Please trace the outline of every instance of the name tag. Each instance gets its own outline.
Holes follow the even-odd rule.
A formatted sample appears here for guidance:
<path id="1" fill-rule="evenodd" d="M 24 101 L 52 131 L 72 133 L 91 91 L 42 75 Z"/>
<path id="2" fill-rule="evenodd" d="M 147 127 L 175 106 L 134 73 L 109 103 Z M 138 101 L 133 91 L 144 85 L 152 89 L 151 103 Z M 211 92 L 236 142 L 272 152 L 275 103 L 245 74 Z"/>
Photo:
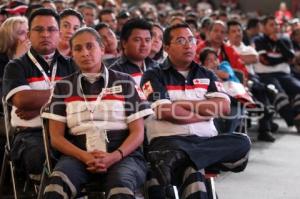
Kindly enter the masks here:
<path id="1" fill-rule="evenodd" d="M 106 88 L 106 90 L 105 94 L 112 94 L 121 93 L 122 91 L 122 87 L 120 84 L 119 86 L 115 86 L 108 88 Z"/>
<path id="2" fill-rule="evenodd" d="M 105 132 L 103 131 L 97 130 L 95 129 L 86 133 L 86 147 L 88 152 L 91 152 L 96 150 L 106 152 L 107 150 L 107 148 L 105 136 Z"/>
<path id="3" fill-rule="evenodd" d="M 209 85 L 210 81 L 210 79 L 206 78 L 199 78 L 197 79 L 193 79 L 193 83 L 196 85 Z"/>

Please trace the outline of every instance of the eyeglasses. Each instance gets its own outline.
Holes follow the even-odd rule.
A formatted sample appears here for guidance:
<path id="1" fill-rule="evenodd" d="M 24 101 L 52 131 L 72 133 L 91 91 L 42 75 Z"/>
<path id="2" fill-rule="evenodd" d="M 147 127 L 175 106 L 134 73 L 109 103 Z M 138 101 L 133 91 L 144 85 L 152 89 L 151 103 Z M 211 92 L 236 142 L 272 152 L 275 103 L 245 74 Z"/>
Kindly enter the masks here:
<path id="1" fill-rule="evenodd" d="M 40 34 L 41 33 L 45 32 L 46 31 L 50 33 L 53 33 L 59 31 L 58 28 L 52 26 L 47 28 L 42 27 L 38 26 L 39 27 L 35 27 L 30 30 L 33 31 L 34 31 Z"/>
<path id="2" fill-rule="evenodd" d="M 196 38 L 194 37 L 188 37 L 188 39 L 187 39 L 183 37 L 179 37 L 174 41 L 170 43 L 174 43 L 174 44 L 183 46 L 187 44 L 191 45 L 195 45 L 196 43 Z"/>

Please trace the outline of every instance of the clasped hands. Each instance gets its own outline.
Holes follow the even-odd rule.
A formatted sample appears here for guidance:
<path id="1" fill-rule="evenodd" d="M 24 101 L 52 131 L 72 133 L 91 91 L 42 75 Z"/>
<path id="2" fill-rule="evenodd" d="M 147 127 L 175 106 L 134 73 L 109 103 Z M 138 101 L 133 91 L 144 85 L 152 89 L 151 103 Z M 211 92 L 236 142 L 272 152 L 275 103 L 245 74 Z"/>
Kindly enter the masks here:
<path id="1" fill-rule="evenodd" d="M 110 166 L 117 162 L 121 160 L 122 157 L 121 157 L 120 153 L 119 153 L 115 151 L 110 153 L 96 150 L 95 151 L 89 152 L 87 152 L 87 158 L 85 162 L 85 163 L 87 166 L 87 170 L 93 173 L 103 173 L 107 171 Z"/>

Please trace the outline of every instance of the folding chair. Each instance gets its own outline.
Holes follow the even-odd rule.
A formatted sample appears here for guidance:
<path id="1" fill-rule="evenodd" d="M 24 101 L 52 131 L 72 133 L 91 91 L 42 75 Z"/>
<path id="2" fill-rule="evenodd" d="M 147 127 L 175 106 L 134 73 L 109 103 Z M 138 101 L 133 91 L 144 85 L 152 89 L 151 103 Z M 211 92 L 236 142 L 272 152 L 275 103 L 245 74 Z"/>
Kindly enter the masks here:
<path id="1" fill-rule="evenodd" d="M 37 193 L 35 193 L 31 192 L 31 189 L 28 189 L 28 184 L 31 184 L 30 180 L 26 177 L 23 178 L 25 178 L 22 183 L 24 182 L 24 185 L 22 189 L 18 188 L 17 184 L 19 184 L 19 178 L 16 177 L 20 175 L 16 175 L 17 167 L 11 158 L 11 144 L 12 144 L 15 133 L 15 129 L 10 125 L 10 113 L 11 107 L 6 101 L 3 97 L 2 102 L 4 117 L 6 139 L 5 150 L 1 169 L 0 186 L 0 199 L 3 194 L 4 183 L 6 176 L 7 170 L 7 166 L 9 166 L 10 173 L 11 177 L 10 177 L 12 185 L 13 197 L 16 199 L 19 197 L 27 196 L 25 197 L 31 197 Z M 36 192 L 36 186 L 32 189 Z M 21 194 L 17 193 L 21 190 Z"/>
<path id="2" fill-rule="evenodd" d="M 52 161 L 57 161 L 54 159 L 58 158 L 53 154 L 53 149 L 51 149 L 50 142 L 49 121 L 48 119 L 42 118 L 43 132 L 43 137 L 45 149 L 45 154 L 46 158 L 43 171 L 42 174 L 40 186 L 37 199 L 42 199 L 43 197 L 43 191 L 46 185 L 46 182 L 53 170 L 55 163 Z M 80 194 L 79 198 L 85 197 L 83 198 L 98 199 L 105 199 L 104 186 L 99 182 L 101 181 L 92 180 L 92 181 L 86 184 Z M 136 198 L 140 198 L 140 197 L 143 193 L 138 192 L 136 196 Z"/>
<path id="3" fill-rule="evenodd" d="M 10 158 L 10 154 L 11 146 L 13 135 L 13 130 L 10 124 L 10 117 L 9 108 L 7 103 L 3 97 L 2 99 L 3 111 L 5 123 L 5 131 L 6 137 L 5 152 L 3 158 L 2 166 L 1 170 L 0 185 L 0 196 L 1 196 L 3 192 L 2 188 L 3 190 L 4 181 L 6 176 L 7 166 L 9 165 L 11 176 L 12 185 L 14 198 L 16 199 L 18 198 L 16 184 L 16 180 L 15 167 L 11 159 Z"/>
<path id="4" fill-rule="evenodd" d="M 42 118 L 43 139 L 44 144 L 45 156 L 46 159 L 45 160 L 44 167 L 42 172 L 40 184 L 38 194 L 37 199 L 42 199 L 43 197 L 43 191 L 45 187 L 46 183 L 46 182 L 52 171 L 53 167 L 53 161 L 51 158 L 51 150 L 49 138 L 49 132 L 48 128 L 49 124 L 49 120 L 47 119 Z M 41 109 L 44 110 L 44 108 Z"/>

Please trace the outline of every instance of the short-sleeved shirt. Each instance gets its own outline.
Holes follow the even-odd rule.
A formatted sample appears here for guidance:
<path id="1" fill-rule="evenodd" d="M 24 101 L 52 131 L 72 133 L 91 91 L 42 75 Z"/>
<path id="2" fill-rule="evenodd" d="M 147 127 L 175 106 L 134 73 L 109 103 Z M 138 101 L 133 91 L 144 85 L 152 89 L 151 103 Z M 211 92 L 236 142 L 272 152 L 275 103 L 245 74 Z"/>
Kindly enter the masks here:
<path id="1" fill-rule="evenodd" d="M 26 53 L 26 54 L 19 58 L 20 59 L 15 59 L 9 62 L 5 68 L 5 71 L 3 79 L 3 96 L 5 96 L 5 100 L 8 101 L 10 100 L 12 96 L 18 92 L 25 90 L 46 90 L 50 88 L 42 73 Z M 73 73 L 75 70 L 74 66 L 69 59 L 64 57 L 56 51 L 53 58 L 52 62 L 49 67 L 47 62 L 33 49 L 29 50 L 39 63 L 45 72 L 47 76 L 51 79 L 53 66 L 57 61 L 57 69 L 56 73 L 55 80 L 58 80 Z M 35 127 L 41 127 L 41 122 L 40 115 L 30 120 L 23 120 L 17 116 L 15 112 L 17 108 L 13 106 L 11 114 L 11 122 L 12 126 Z"/>
<path id="2" fill-rule="evenodd" d="M 68 77 L 58 82 L 55 86 L 54 93 L 49 106 L 49 110 L 43 113 L 42 117 L 66 123 L 70 130 L 69 133 L 73 136 L 82 135 L 94 128 L 105 130 L 128 130 L 128 123 L 152 114 L 153 112 L 143 93 L 139 87 L 129 75 L 110 70 L 103 68 L 103 71 L 107 70 L 107 74 L 108 81 L 106 89 L 105 86 L 105 79 L 103 75 L 95 83 L 90 83 L 79 71 Z M 103 88 L 105 88 L 100 100 L 98 97 Z"/>
<path id="3" fill-rule="evenodd" d="M 144 66 L 145 67 L 141 68 L 130 61 L 127 57 L 123 55 L 122 57 L 121 57 L 109 67 L 110 69 L 125 73 L 130 75 L 135 81 L 137 85 L 140 85 L 140 83 L 143 73 L 147 70 L 153 67 L 157 67 L 158 65 L 158 63 L 150 58 L 146 58 L 144 61 Z"/>
<path id="4" fill-rule="evenodd" d="M 141 83 L 143 91 L 151 105 L 152 109 L 162 104 L 170 104 L 175 101 L 182 100 L 199 101 L 215 97 L 221 97 L 230 100 L 227 94 L 222 91 L 221 83 L 217 81 L 217 79 L 214 73 L 197 64 L 193 61 L 190 66 L 190 70 L 187 78 L 180 74 L 173 66 L 170 60 L 166 59 L 160 66 L 159 68 L 154 68 L 149 70 L 144 73 Z M 157 120 L 155 116 L 151 116 L 146 121 L 147 136 L 149 141 L 155 137 L 175 135 L 181 135 L 185 136 L 190 135 L 196 135 L 202 137 L 208 137 L 215 136 L 217 133 L 212 119 L 205 121 L 183 125 L 181 125 L 161 120 Z"/>

